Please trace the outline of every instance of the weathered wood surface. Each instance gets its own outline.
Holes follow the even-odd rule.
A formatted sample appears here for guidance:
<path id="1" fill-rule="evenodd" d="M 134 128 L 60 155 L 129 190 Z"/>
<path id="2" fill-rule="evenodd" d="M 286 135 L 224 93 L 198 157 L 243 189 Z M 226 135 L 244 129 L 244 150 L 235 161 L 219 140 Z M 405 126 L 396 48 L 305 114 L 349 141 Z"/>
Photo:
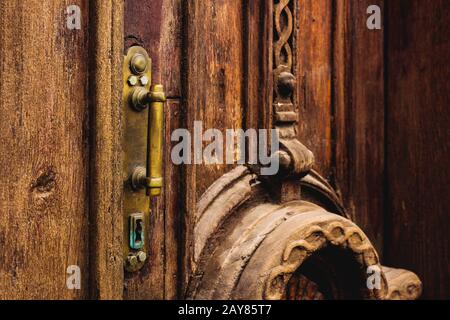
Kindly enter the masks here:
<path id="1" fill-rule="evenodd" d="M 247 1 L 243 8 L 243 13 L 245 21 L 243 28 L 245 38 L 243 38 L 244 44 L 244 123 L 244 128 L 272 128 L 272 97 L 273 77 L 272 73 L 273 57 L 272 45 L 273 33 L 272 29 L 273 23 L 272 7 L 273 5 L 271 1 Z"/>
<path id="2" fill-rule="evenodd" d="M 123 238 L 122 207 L 123 185 L 121 177 L 122 157 L 122 94 L 123 32 L 123 4 L 122 0 L 116 0 L 106 3 L 102 0 L 90 1 L 90 24 L 91 28 L 90 43 L 91 60 L 89 72 L 90 88 L 90 104 L 91 116 L 90 123 L 92 135 L 90 142 L 90 202 L 90 243 L 89 252 L 83 253 L 90 256 L 90 299 L 123 299 L 123 265 L 122 250 Z"/>
<path id="3" fill-rule="evenodd" d="M 88 283 L 89 275 L 88 254 L 89 250 L 87 178 L 88 174 L 88 63 L 88 1 L 77 1 L 82 13 L 82 30 L 69 30 L 66 26 L 66 1 L 0 1 L 0 146 L 0 299 L 75 299 L 88 298 L 89 288 Z M 66 268 L 70 265 L 78 265 L 81 269 L 81 290 L 68 290 L 66 283 Z"/>
<path id="4" fill-rule="evenodd" d="M 181 104 L 181 18 L 182 2 L 178 0 L 153 0 L 149 1 L 133 0 L 126 0 L 125 5 L 124 19 L 125 39 L 125 49 L 133 45 L 141 45 L 148 51 L 153 63 L 153 83 L 160 83 L 164 85 L 166 94 L 169 99 L 166 105 L 165 121 L 165 145 L 170 145 L 170 135 L 173 130 L 181 126 L 182 109 Z M 165 171 L 164 176 L 165 186 L 162 195 L 152 202 L 152 211 L 150 219 L 150 227 L 146 236 L 150 244 L 150 252 L 148 252 L 148 263 L 140 273 L 132 275 L 126 274 L 124 299 L 172 299 L 178 296 L 178 261 L 179 257 L 178 248 L 179 242 L 178 237 L 180 208 L 177 203 L 183 197 L 180 193 L 180 167 L 175 167 L 170 160 L 170 148 L 165 149 Z"/>
<path id="5" fill-rule="evenodd" d="M 332 178 L 332 121 L 332 99 L 331 95 L 332 75 L 332 22 L 333 12 L 332 1 L 326 0 L 313 1 L 307 0 L 296 1 L 297 15 L 297 34 L 295 63 L 297 80 L 297 105 L 299 114 L 298 133 L 298 139 L 308 147 L 315 155 L 315 167 L 327 180 Z"/>
<path id="6" fill-rule="evenodd" d="M 449 189 L 448 173 L 450 164 L 449 160 L 450 144 L 449 136 L 450 66 L 450 47 L 448 41 L 450 37 L 450 30 L 448 26 L 450 15 L 450 2 L 444 0 L 425 3 L 418 0 L 410 1 L 394 1 L 388 3 L 388 84 L 387 145 L 388 228 L 385 233 L 386 238 L 385 253 L 389 264 L 403 267 L 415 271 L 424 283 L 424 299 L 450 299 L 450 266 L 449 217 L 450 208 L 448 199 Z"/>
<path id="7" fill-rule="evenodd" d="M 187 127 L 192 133 L 194 121 L 202 121 L 204 130 L 215 128 L 221 130 L 242 128 L 243 100 L 243 54 L 243 6 L 241 2 L 235 1 L 220 1 L 214 0 L 209 2 L 189 1 L 186 6 L 186 22 L 184 32 L 186 36 L 185 51 L 186 90 L 185 94 L 187 115 L 186 120 Z M 189 192 L 187 196 L 197 200 L 211 183 L 229 170 L 232 166 L 221 164 L 223 165 L 209 165 L 187 166 L 189 171 L 194 171 L 196 181 L 192 186 L 193 193 Z"/>
<path id="8" fill-rule="evenodd" d="M 186 113 L 185 124 L 189 131 L 193 132 L 194 121 L 202 121 L 204 130 L 215 128 L 221 130 L 242 128 L 243 124 L 244 71 L 243 16 L 243 3 L 238 1 L 190 1 L 186 2 L 184 10 L 185 19 L 184 28 L 185 42 L 183 63 L 185 72 L 183 98 L 185 102 L 184 106 Z M 184 278 L 182 282 L 186 285 L 189 275 L 193 238 L 193 228 L 196 220 L 195 213 L 196 202 L 207 188 L 222 175 L 231 169 L 233 165 L 220 164 L 216 165 L 206 165 L 187 165 L 185 169 L 184 182 L 186 191 L 184 218 L 185 232 L 184 241 L 184 255 L 182 271 Z"/>
<path id="9" fill-rule="evenodd" d="M 362 1 L 344 0 L 335 2 L 335 11 L 333 55 L 333 74 L 332 107 L 334 120 L 331 125 L 333 149 L 332 160 L 332 177 L 331 181 L 342 196 L 346 207 L 352 219 L 365 231 L 382 255 L 383 245 L 385 169 L 385 140 L 384 129 L 385 125 L 384 62 L 384 30 L 369 30 L 366 25 L 368 16 L 366 12 L 369 5 L 379 5 L 384 15 L 384 0 L 366 0 Z M 311 125 L 315 127 L 321 121 L 314 121 Z"/>
<path id="10" fill-rule="evenodd" d="M 165 188 L 163 192 L 164 196 L 164 227 L 165 264 L 164 283 L 164 299 L 178 299 L 180 288 L 180 276 L 181 246 L 182 219 L 183 213 L 182 209 L 183 200 L 181 171 L 179 167 L 173 165 L 170 159 L 172 147 L 177 143 L 171 142 L 169 148 L 165 149 L 164 160 L 166 165 L 165 170 Z M 181 103 L 177 100 L 169 100 L 166 105 L 167 109 L 166 117 L 165 138 L 169 142 L 172 131 L 182 126 L 182 116 Z"/>

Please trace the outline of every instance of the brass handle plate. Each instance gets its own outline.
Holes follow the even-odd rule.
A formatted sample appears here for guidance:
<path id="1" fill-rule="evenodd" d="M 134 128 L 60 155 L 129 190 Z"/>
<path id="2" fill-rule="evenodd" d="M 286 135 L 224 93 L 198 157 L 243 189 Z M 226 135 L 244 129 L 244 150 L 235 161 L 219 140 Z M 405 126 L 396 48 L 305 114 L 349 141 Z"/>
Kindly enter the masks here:
<path id="1" fill-rule="evenodd" d="M 162 156 L 164 109 L 165 96 L 163 86 L 159 85 L 152 85 L 152 61 L 144 48 L 137 46 L 129 48 L 124 58 L 123 71 L 123 108 L 124 112 L 123 159 L 124 198 L 123 205 L 124 239 L 123 251 L 124 259 L 124 267 L 127 272 L 138 272 L 145 264 L 149 247 L 148 234 L 151 209 L 150 197 L 160 195 L 163 184 L 162 165 L 163 158 Z"/>

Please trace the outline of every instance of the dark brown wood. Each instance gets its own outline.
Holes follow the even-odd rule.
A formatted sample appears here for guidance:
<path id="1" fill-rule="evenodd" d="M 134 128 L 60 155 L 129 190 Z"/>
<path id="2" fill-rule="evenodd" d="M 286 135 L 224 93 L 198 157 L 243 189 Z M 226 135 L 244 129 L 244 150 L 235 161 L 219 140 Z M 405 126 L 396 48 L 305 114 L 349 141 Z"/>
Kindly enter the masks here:
<path id="1" fill-rule="evenodd" d="M 66 26 L 66 1 L 54 1 L 43 2 L 5 1 L 0 2 L 1 23 L 0 28 L 0 141 L 0 299 L 80 299 L 89 297 L 89 277 L 88 252 L 89 248 L 87 179 L 88 175 L 88 63 L 88 1 L 78 1 L 82 14 L 82 30 L 69 30 Z M 81 270 L 81 290 L 68 290 L 66 283 L 68 265 L 78 265 Z"/>
<path id="2" fill-rule="evenodd" d="M 387 126 L 388 215 L 385 252 L 389 264 L 405 267 L 415 271 L 424 283 L 424 299 L 450 299 L 449 216 L 450 208 L 448 198 L 449 191 L 448 172 L 450 164 L 449 159 L 450 148 L 448 130 L 450 119 L 449 107 L 450 95 L 450 65 L 450 47 L 448 41 L 450 37 L 450 2 L 445 0 L 425 3 L 418 0 L 409 1 L 388 1 L 388 8 L 388 103 Z"/>
<path id="3" fill-rule="evenodd" d="M 193 132 L 194 121 L 202 121 L 204 130 L 215 128 L 221 130 L 242 128 L 243 101 L 243 80 L 244 76 L 243 67 L 243 6 L 241 2 L 226 2 L 214 0 L 207 2 L 188 2 L 185 14 L 187 21 L 185 32 L 187 38 L 185 51 L 186 73 L 186 93 L 187 127 Z M 202 165 L 194 168 L 197 180 L 192 187 L 194 199 L 198 199 L 207 188 L 218 178 L 230 169 L 231 165 Z"/>
<path id="4" fill-rule="evenodd" d="M 369 0 L 359 1 L 345 0 L 335 2 L 335 8 L 333 62 L 334 73 L 333 92 L 333 112 L 334 122 L 332 127 L 334 144 L 333 151 L 333 183 L 342 196 L 351 218 L 366 232 L 377 249 L 381 252 L 383 247 L 384 177 L 384 115 L 385 111 L 384 96 L 384 30 L 369 30 L 366 25 L 368 16 L 366 12 L 369 5 L 379 5 L 384 13 L 383 1 L 375 1 Z M 316 126 L 318 122 L 316 121 L 310 124 Z"/>
<path id="5" fill-rule="evenodd" d="M 332 120 L 331 107 L 332 61 L 331 57 L 332 41 L 332 1 L 326 0 L 313 1 L 309 0 L 300 0 L 295 2 L 298 12 L 296 43 L 297 56 L 295 65 L 297 80 L 297 105 L 299 114 L 298 133 L 299 140 L 307 146 L 315 155 L 315 167 L 325 178 L 331 178 L 332 168 L 332 143 L 331 128 Z"/>
<path id="6" fill-rule="evenodd" d="M 124 17 L 125 25 L 125 47 L 127 48 L 133 45 L 140 45 L 146 48 L 152 60 L 153 66 L 153 82 L 160 83 L 164 82 L 166 96 L 170 98 L 180 97 L 181 93 L 180 69 L 181 69 L 181 13 L 181 0 L 126 0 L 125 5 Z"/>
<path id="7" fill-rule="evenodd" d="M 272 43 L 273 34 L 272 29 L 273 22 L 272 9 L 272 1 L 267 1 L 257 0 L 255 1 L 248 1 L 244 7 L 244 14 L 245 22 L 244 27 L 245 64 L 244 84 L 246 87 L 244 92 L 245 114 L 245 128 L 272 128 L 272 84 L 273 80 L 272 69 L 273 58 Z"/>
<path id="8" fill-rule="evenodd" d="M 169 100 L 166 105 L 167 110 L 166 115 L 165 138 L 166 144 L 171 146 L 165 150 L 164 158 L 165 168 L 165 178 L 166 183 L 163 192 L 165 202 L 164 213 L 165 211 L 164 230 L 165 264 L 164 287 L 164 299 L 174 300 L 180 297 L 179 287 L 180 281 L 181 242 L 182 220 L 183 211 L 181 210 L 183 201 L 181 167 L 173 165 L 170 159 L 172 147 L 177 143 L 175 142 L 169 143 L 172 132 L 176 129 L 182 127 L 182 113 L 180 100 Z"/>

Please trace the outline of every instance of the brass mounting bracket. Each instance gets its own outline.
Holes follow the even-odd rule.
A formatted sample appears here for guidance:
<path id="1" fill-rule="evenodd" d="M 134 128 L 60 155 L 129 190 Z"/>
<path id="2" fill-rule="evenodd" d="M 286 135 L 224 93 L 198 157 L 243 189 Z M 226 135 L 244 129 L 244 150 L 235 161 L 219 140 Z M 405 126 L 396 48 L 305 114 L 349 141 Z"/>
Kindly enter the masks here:
<path id="1" fill-rule="evenodd" d="M 150 197 L 160 195 L 163 186 L 162 167 L 162 152 L 164 109 L 165 96 L 163 86 L 159 85 L 152 85 L 152 61 L 144 48 L 137 46 L 129 48 L 124 58 L 123 71 L 123 106 L 124 110 L 123 161 L 124 199 L 123 207 L 124 235 L 123 253 L 124 257 L 124 267 L 127 272 L 137 272 L 146 264 L 149 247 L 148 237 L 151 208 Z"/>

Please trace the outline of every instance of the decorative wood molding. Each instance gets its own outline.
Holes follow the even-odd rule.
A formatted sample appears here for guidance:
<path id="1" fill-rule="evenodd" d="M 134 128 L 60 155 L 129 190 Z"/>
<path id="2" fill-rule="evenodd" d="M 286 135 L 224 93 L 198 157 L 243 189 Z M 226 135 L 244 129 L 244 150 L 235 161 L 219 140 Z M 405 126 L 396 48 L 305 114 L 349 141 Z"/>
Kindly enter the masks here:
<path id="1" fill-rule="evenodd" d="M 382 268 L 386 278 L 389 283 L 389 289 L 387 293 L 386 299 L 391 300 L 414 300 L 419 299 L 422 293 L 422 283 L 417 275 L 410 271 L 401 269 L 396 269 L 383 266 Z"/>
<path id="2" fill-rule="evenodd" d="M 297 140 L 296 124 L 298 120 L 298 113 L 296 109 L 294 96 L 296 85 L 296 78 L 294 74 L 293 65 L 295 58 L 293 48 L 295 40 L 295 36 L 293 28 L 296 20 L 295 11 L 295 1 L 287 0 L 275 0 L 274 5 L 274 28 L 273 51 L 274 58 L 273 73 L 274 78 L 273 97 L 273 123 L 279 135 L 280 143 L 282 151 L 278 154 L 281 159 L 280 163 L 282 167 L 281 174 L 284 180 L 288 175 L 297 178 L 306 175 L 311 169 L 314 162 L 314 157 L 311 151 Z"/>
<path id="3" fill-rule="evenodd" d="M 273 269 L 266 281 L 264 295 L 264 299 L 271 300 L 282 300 L 286 293 L 286 288 L 292 275 L 310 255 L 329 245 L 346 248 L 355 254 L 355 259 L 361 264 L 362 270 L 366 270 L 370 266 L 376 266 L 380 268 L 378 255 L 368 239 L 356 225 L 349 225 L 339 221 L 335 221 L 322 225 L 313 225 L 305 232 L 305 236 L 298 240 L 294 240 L 288 243 L 284 251 L 281 264 Z M 366 288 L 362 288 L 365 293 L 364 297 L 377 298 L 382 298 L 386 291 L 387 283 L 383 274 L 382 277 L 382 288 L 379 290 L 370 290 Z"/>

